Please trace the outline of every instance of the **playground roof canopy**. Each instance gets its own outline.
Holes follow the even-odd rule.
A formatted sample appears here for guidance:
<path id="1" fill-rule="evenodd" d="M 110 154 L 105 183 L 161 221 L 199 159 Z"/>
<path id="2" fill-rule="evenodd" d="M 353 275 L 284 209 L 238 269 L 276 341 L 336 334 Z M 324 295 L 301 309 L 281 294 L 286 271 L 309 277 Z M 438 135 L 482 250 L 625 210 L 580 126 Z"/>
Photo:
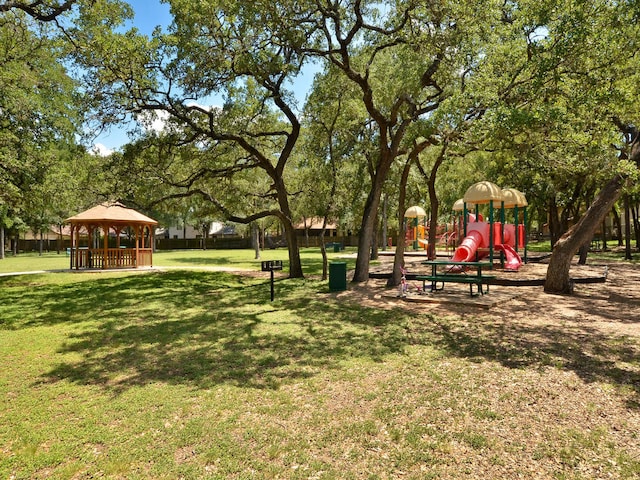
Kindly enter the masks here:
<path id="1" fill-rule="evenodd" d="M 465 193 L 463 199 L 464 203 L 483 204 L 489 203 L 492 201 L 502 201 L 503 198 L 502 193 L 502 189 L 493 183 L 488 181 L 481 181 L 469 187 Z"/>
<path id="2" fill-rule="evenodd" d="M 465 203 L 463 198 L 461 198 L 455 201 L 452 207 L 453 212 L 454 211 L 463 211 L 464 209 L 464 203 Z M 467 206 L 468 207 L 472 205 L 473 204 L 468 203 Z"/>
<path id="3" fill-rule="evenodd" d="M 525 207 L 529 205 L 524 194 L 521 192 L 513 188 L 506 188 L 502 190 L 503 196 L 504 207 L 506 208 L 521 207 Z"/>
<path id="4" fill-rule="evenodd" d="M 413 206 L 408 208 L 405 212 L 404 217 L 407 218 L 413 218 L 426 217 L 426 213 L 424 209 L 419 206 Z"/>

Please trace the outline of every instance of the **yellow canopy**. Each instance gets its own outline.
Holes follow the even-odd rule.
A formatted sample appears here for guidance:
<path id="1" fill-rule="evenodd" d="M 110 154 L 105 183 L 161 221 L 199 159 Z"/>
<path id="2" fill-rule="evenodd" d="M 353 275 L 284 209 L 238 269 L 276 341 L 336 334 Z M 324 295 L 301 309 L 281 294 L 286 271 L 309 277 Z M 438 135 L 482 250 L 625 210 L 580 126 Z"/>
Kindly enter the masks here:
<path id="1" fill-rule="evenodd" d="M 475 184 L 468 188 L 464 195 L 463 200 L 466 203 L 481 204 L 485 204 L 491 201 L 502 201 L 502 189 L 493 183 L 488 181 L 483 181 Z"/>
<path id="2" fill-rule="evenodd" d="M 413 206 L 408 208 L 405 212 L 404 217 L 407 218 L 413 218 L 426 217 L 426 213 L 424 209 L 418 206 Z"/>
<path id="3" fill-rule="evenodd" d="M 522 207 L 528 206 L 528 203 L 524 194 L 521 192 L 513 188 L 506 188 L 502 190 L 504 205 L 505 208 Z"/>

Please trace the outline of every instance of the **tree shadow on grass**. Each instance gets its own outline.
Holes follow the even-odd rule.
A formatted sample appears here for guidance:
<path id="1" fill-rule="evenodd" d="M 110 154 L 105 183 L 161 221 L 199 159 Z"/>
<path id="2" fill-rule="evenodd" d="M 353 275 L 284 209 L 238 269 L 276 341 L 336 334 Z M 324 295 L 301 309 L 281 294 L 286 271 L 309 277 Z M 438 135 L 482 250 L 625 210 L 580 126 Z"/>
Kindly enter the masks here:
<path id="1" fill-rule="evenodd" d="M 98 385 L 116 394 L 133 386 L 159 382 L 205 388 L 220 384 L 231 384 L 258 389 L 274 389 L 285 383 L 311 377 L 326 369 L 344 369 L 354 358 L 381 362 L 387 354 L 401 353 L 410 345 L 432 345 L 454 355 L 474 361 L 496 361 L 509 368 L 557 368 L 573 371 L 586 382 L 604 381 L 626 390 L 629 408 L 640 408 L 640 347 L 636 339 L 602 332 L 586 323 L 558 324 L 519 323 L 493 316 L 435 318 L 431 315 L 365 307 L 318 293 L 320 283 L 286 280 L 276 281 L 276 302 L 269 302 L 270 290 L 268 281 L 220 272 L 170 272 L 109 278 L 79 277 L 68 283 L 56 284 L 36 278 L 0 282 L 0 311 L 5 328 L 32 328 L 57 325 L 67 338 L 59 349 L 60 363 L 41 377 L 43 382 L 67 381 Z"/>
<path id="2" fill-rule="evenodd" d="M 397 316 L 389 317 L 387 312 L 309 299 L 310 290 L 304 286 L 279 283 L 276 303 L 269 302 L 269 286 L 262 280 L 250 279 L 217 272 L 171 272 L 78 282 L 65 286 L 44 286 L 39 295 L 27 290 L 17 301 L 25 306 L 42 299 L 40 316 L 22 321 L 23 327 L 36 327 L 40 325 L 70 324 L 65 341 L 59 349 L 62 361 L 43 376 L 42 382 L 70 381 L 80 384 L 100 385 L 116 394 L 133 386 L 161 382 L 205 388 L 225 383 L 254 388 L 278 388 L 282 383 L 310 377 L 325 369 L 340 368 L 352 358 L 365 358 L 376 361 L 390 353 L 401 352 L 406 344 L 402 329 L 397 324 Z"/>
<path id="3" fill-rule="evenodd" d="M 468 318 L 463 320 L 449 319 L 442 321 L 434 319 L 428 328 L 430 341 L 435 340 L 437 345 L 454 355 L 471 360 L 485 360 L 496 361 L 509 368 L 542 368 L 549 367 L 572 371 L 587 383 L 600 382 L 612 384 L 621 389 L 627 400 L 627 407 L 636 409 L 640 408 L 640 346 L 636 340 L 623 335 L 604 334 L 600 330 L 584 325 L 573 327 L 561 325 L 528 325 L 511 322 L 507 319 L 496 319 Z"/>

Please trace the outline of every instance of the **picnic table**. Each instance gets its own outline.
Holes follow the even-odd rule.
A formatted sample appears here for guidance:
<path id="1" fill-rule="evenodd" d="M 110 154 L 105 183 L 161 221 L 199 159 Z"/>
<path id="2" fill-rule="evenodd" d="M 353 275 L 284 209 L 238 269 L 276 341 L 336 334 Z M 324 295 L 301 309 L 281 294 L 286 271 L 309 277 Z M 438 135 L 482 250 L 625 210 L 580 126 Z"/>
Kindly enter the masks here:
<path id="1" fill-rule="evenodd" d="M 423 292 L 425 290 L 429 281 L 431 290 L 433 292 L 444 290 L 445 283 L 464 283 L 469 284 L 471 296 L 483 295 L 489 292 L 489 280 L 496 277 L 492 275 L 483 275 L 482 270 L 484 268 L 492 266 L 490 262 L 463 262 L 447 260 L 430 260 L 422 262 L 423 265 L 431 266 L 431 275 L 417 275 L 415 278 L 423 281 Z M 474 293 L 474 284 L 476 287 L 476 293 Z M 482 288 L 485 284 L 486 289 Z"/>

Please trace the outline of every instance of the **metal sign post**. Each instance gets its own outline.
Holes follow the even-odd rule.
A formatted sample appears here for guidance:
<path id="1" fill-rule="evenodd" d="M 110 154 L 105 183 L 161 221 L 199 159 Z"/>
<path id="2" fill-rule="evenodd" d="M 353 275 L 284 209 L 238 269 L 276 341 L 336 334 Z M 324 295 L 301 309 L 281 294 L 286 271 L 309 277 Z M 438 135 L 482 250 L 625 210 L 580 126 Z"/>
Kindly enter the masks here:
<path id="1" fill-rule="evenodd" d="M 277 260 L 273 261 L 261 261 L 261 269 L 263 272 L 270 271 L 270 285 L 271 301 L 275 300 L 274 299 L 274 270 L 283 270 L 283 265 L 281 260 Z"/>

